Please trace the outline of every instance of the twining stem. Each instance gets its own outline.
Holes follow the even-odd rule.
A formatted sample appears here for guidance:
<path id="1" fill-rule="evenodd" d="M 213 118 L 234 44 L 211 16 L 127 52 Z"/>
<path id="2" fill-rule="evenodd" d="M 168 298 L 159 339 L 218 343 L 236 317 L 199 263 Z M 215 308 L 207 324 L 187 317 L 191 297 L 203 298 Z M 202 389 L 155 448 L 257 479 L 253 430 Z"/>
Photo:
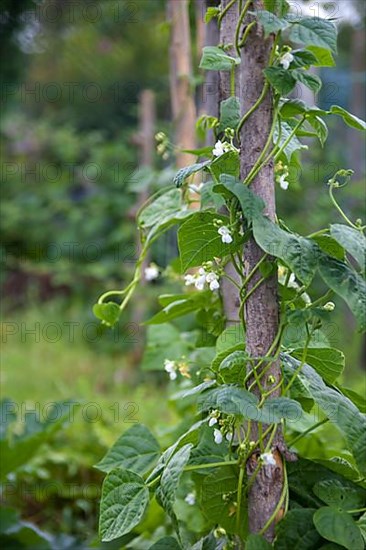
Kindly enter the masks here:
<path id="1" fill-rule="evenodd" d="M 236 524 L 236 528 L 238 532 L 240 528 L 240 522 L 242 495 L 243 485 L 245 470 L 245 466 L 242 466 L 240 469 L 238 481 L 237 492 L 237 507 Z"/>
<path id="2" fill-rule="evenodd" d="M 232 6 L 236 3 L 237 0 L 231 0 L 223 10 L 218 17 L 218 22 L 219 26 L 220 26 L 223 19 Z"/>
<path id="3" fill-rule="evenodd" d="M 275 520 L 277 515 L 280 511 L 283 505 L 283 504 L 288 492 L 288 483 L 287 476 L 286 465 L 284 465 L 284 483 L 281 495 L 276 507 L 271 516 L 263 527 L 259 532 L 260 536 L 261 535 L 270 527 L 271 523 Z"/>
<path id="4" fill-rule="evenodd" d="M 247 1 L 239 17 L 238 22 L 235 33 L 235 40 L 234 42 L 237 53 L 240 58 L 240 52 L 239 37 L 242 23 L 251 5 L 252 1 L 253 0 L 247 0 Z M 255 21 L 251 23 L 257 23 Z M 250 25 L 253 26 L 252 24 Z"/>
<path id="5" fill-rule="evenodd" d="M 237 128 L 236 133 L 237 137 L 239 137 L 242 128 L 245 123 L 250 117 L 258 108 L 264 100 L 269 90 L 270 86 L 268 81 L 266 81 L 263 88 L 261 93 L 257 100 L 253 105 L 242 118 Z"/>
<path id="6" fill-rule="evenodd" d="M 285 388 L 284 387 L 283 395 L 284 395 L 289 391 L 298 375 L 301 371 L 305 364 L 308 350 L 312 334 L 310 332 L 307 337 L 303 351 L 302 356 L 301 362 L 299 366 L 295 371 L 289 382 Z"/>
<path id="7" fill-rule="evenodd" d="M 316 429 L 322 425 L 328 422 L 329 420 L 330 419 L 326 418 L 313 425 L 309 428 L 291 440 L 289 441 L 288 446 L 290 447 L 292 446 L 309 433 Z"/>
<path id="8" fill-rule="evenodd" d="M 359 227 L 352 222 L 347 216 L 337 202 L 334 196 L 333 191 L 334 187 L 336 187 L 335 182 L 332 182 L 329 187 L 329 193 L 331 200 L 333 203 L 335 207 L 346 222 L 353 228 L 359 231 L 362 231 L 362 228 Z"/>

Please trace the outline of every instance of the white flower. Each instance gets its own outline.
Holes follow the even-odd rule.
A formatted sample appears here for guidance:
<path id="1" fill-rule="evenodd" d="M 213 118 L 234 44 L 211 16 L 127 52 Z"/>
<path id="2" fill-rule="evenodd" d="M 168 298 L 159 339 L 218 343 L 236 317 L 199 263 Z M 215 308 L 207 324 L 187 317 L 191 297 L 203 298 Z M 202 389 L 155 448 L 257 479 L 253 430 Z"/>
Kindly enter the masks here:
<path id="1" fill-rule="evenodd" d="M 327 302 L 323 307 L 324 310 L 327 311 L 331 312 L 334 311 L 335 307 L 336 307 L 334 303 L 332 302 Z"/>
<path id="2" fill-rule="evenodd" d="M 164 362 L 164 368 L 167 373 L 168 373 L 171 380 L 176 380 L 177 376 L 176 370 L 176 366 L 175 361 L 173 361 L 166 359 Z"/>
<path id="3" fill-rule="evenodd" d="M 146 281 L 152 281 L 158 278 L 159 274 L 159 268 L 155 264 L 151 264 L 147 267 L 146 267 L 144 272 Z"/>
<path id="4" fill-rule="evenodd" d="M 275 458 L 271 452 L 267 452 L 269 453 L 264 453 L 260 455 L 260 457 L 262 461 L 265 465 L 271 465 L 275 466 L 276 464 Z"/>
<path id="5" fill-rule="evenodd" d="M 212 272 L 211 272 L 207 274 L 205 278 L 206 281 L 209 285 L 210 290 L 212 291 L 216 290 L 220 288 L 219 279 L 218 275 L 216 273 Z"/>
<path id="6" fill-rule="evenodd" d="M 233 238 L 232 237 L 231 232 L 228 227 L 224 226 L 222 226 L 218 229 L 218 233 L 221 237 L 222 242 L 226 244 L 229 244 L 233 242 Z"/>
<path id="7" fill-rule="evenodd" d="M 228 442 L 231 442 L 232 438 L 232 433 L 228 432 L 225 437 Z"/>
<path id="8" fill-rule="evenodd" d="M 213 417 L 212 416 L 209 420 L 209 427 L 215 426 L 214 425 L 218 422 L 217 418 Z"/>
<path id="9" fill-rule="evenodd" d="M 191 274 L 186 274 L 184 278 L 186 287 L 187 286 L 190 286 L 195 284 L 196 278 L 195 276 Z"/>
<path id="10" fill-rule="evenodd" d="M 194 283 L 197 290 L 203 290 L 206 282 L 206 278 L 207 274 L 205 270 L 202 268 L 200 268 L 198 272 L 198 276 L 197 274 L 195 278 L 195 283 Z"/>
<path id="11" fill-rule="evenodd" d="M 216 444 L 221 444 L 223 440 L 223 436 L 220 430 L 218 429 L 214 429 L 214 440 Z"/>
<path id="12" fill-rule="evenodd" d="M 192 506 L 196 503 L 196 498 L 195 493 L 191 492 L 186 495 L 185 500 L 186 503 Z"/>
<path id="13" fill-rule="evenodd" d="M 280 63 L 285 70 L 288 70 L 290 65 L 294 59 L 294 57 L 290 52 L 286 52 L 280 59 Z"/>
<path id="14" fill-rule="evenodd" d="M 212 153 L 215 157 L 219 157 L 221 156 L 225 153 L 227 148 L 225 143 L 224 143 L 219 140 L 218 140 L 215 145 L 214 150 L 213 148 Z"/>
<path id="15" fill-rule="evenodd" d="M 287 180 L 288 174 L 285 173 L 280 176 L 279 175 L 278 181 L 280 186 L 283 190 L 287 190 L 289 186 L 289 182 Z"/>

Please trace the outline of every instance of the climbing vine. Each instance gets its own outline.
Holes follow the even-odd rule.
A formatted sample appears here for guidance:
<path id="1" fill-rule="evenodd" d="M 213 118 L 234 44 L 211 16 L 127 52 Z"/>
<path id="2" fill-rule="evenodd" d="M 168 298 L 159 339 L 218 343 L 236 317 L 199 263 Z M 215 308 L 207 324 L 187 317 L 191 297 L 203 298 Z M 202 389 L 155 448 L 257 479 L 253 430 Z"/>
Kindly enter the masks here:
<path id="1" fill-rule="evenodd" d="M 149 281 L 161 275 L 156 265 L 143 268 L 150 246 L 174 226 L 178 226 L 179 275 L 184 291 L 159 297 L 162 309 L 147 322 L 149 337 L 156 336 L 155 328 L 163 324 L 165 360 L 149 368 L 164 369 L 174 383 L 181 383 L 177 399 L 186 404 L 193 423 L 182 432 L 173 445 L 161 452 L 157 441 L 147 428 L 138 424 L 123 433 L 97 467 L 107 474 L 103 486 L 100 515 L 100 531 L 103 542 L 126 536 L 142 521 L 151 502 L 156 500 L 170 519 L 171 530 L 150 548 L 259 548 L 337 548 L 363 550 L 366 537 L 366 428 L 364 400 L 338 383 L 345 366 L 344 354 L 330 345 L 325 329 L 332 319 L 335 295 L 344 300 L 354 315 L 360 332 L 366 329 L 365 228 L 362 220 L 351 220 L 342 207 L 343 191 L 351 182 L 353 170 L 339 170 L 327 183 L 331 204 L 343 223 L 332 223 L 307 236 L 297 235 L 281 220 L 271 221 L 265 212 L 265 203 L 251 190 L 251 184 L 266 165 L 275 163 L 275 184 L 281 193 L 289 187 L 291 165 L 299 165 L 303 138 L 317 140 L 322 147 L 328 138 L 327 118 L 338 115 L 353 129 L 365 131 L 365 123 L 336 104 L 327 111 L 290 96 L 299 82 L 317 94 L 323 83 L 310 67 L 334 66 L 333 55 L 337 54 L 337 28 L 333 21 L 291 15 L 286 0 L 264 1 L 264 10 L 254 10 L 252 1 L 233 0 L 224 7 L 207 8 L 206 23 L 216 17 L 219 26 L 235 4 L 239 8 L 233 56 L 220 46 L 204 47 L 200 69 L 230 73 L 230 97 L 221 102 L 219 118 L 203 115 L 196 124 L 201 134 L 211 130 L 216 138 L 211 146 L 196 150 L 197 162 L 178 171 L 171 185 L 152 196 L 138 213 L 137 221 L 141 239 L 141 251 L 132 281 L 125 289 L 105 292 L 94 307 L 94 314 L 106 325 L 113 328 L 145 275 Z M 244 313 L 247 300 L 275 273 L 278 278 L 279 318 L 278 331 L 266 355 L 251 357 L 245 346 L 246 321 Z M 274 38 L 263 87 L 251 109 L 242 114 L 236 91 L 236 73 L 242 50 L 254 29 Z M 277 505 L 261 530 L 253 534 L 248 523 L 248 494 L 261 467 L 276 467 L 278 451 L 284 458 L 283 482 Z M 246 124 L 270 93 L 273 101 L 272 125 L 267 140 L 244 179 L 240 177 L 240 156 Z M 302 459 L 299 445 L 327 423 L 333 423 L 344 438 L 348 456 L 322 460 Z M 205 518 L 203 531 L 198 538 L 179 516 L 175 506 L 177 493 L 186 489 L 186 502 Z M 220 291 L 224 277 L 235 287 L 239 302 L 237 323 L 230 325 L 224 316 Z M 246 269 L 243 248 L 251 237 L 264 253 L 249 274 Z M 183 336 L 178 333 L 171 321 L 195 312 L 199 329 Z M 157 136 L 159 153 L 166 155 L 175 148 L 161 131 Z M 272 447 L 278 425 L 283 429 L 286 448 Z M 282 376 L 278 381 L 269 373 L 272 363 L 280 361 Z M 248 474 L 247 463 L 257 449 L 254 469 Z M 233 279 L 224 268 L 231 261 L 237 276 Z M 319 298 L 315 282 L 321 281 L 326 290 Z M 269 526 L 276 525 L 275 538 L 266 536 Z M 251 428 L 254 423 L 258 428 L 256 441 Z M 201 172 L 203 183 L 197 184 L 197 174 Z"/>

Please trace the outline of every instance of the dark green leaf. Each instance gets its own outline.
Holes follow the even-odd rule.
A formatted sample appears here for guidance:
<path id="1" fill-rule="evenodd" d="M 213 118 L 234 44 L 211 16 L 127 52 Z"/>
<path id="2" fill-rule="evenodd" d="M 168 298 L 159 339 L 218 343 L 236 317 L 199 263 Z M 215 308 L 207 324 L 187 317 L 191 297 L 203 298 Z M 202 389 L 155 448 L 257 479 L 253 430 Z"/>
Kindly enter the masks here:
<path id="1" fill-rule="evenodd" d="M 365 270 L 366 262 L 366 239 L 363 233 L 343 224 L 335 224 L 330 226 L 331 236 L 354 257 L 363 271 Z"/>
<path id="2" fill-rule="evenodd" d="M 192 175 L 198 172 L 203 170 L 209 165 L 211 161 L 205 161 L 203 162 L 194 164 L 183 168 L 178 171 L 173 180 L 174 186 L 175 184 L 178 188 L 182 186 L 185 180 Z"/>
<path id="3" fill-rule="evenodd" d="M 262 10 L 258 10 L 256 14 L 259 21 L 263 27 L 265 31 L 265 37 L 272 33 L 275 33 L 281 30 L 285 30 L 289 26 L 289 22 L 285 19 L 280 19 L 273 13 L 269 11 Z"/>
<path id="4" fill-rule="evenodd" d="M 162 371 L 164 368 L 164 363 L 165 359 L 169 359 L 174 360 L 187 354 L 190 348 L 188 342 L 182 338 L 181 332 L 175 327 L 172 324 L 166 323 L 162 332 L 160 325 L 152 325 L 147 327 L 147 343 L 144 350 L 144 354 L 141 368 L 143 370 L 154 371 L 152 370 Z"/>
<path id="5" fill-rule="evenodd" d="M 225 216 L 208 212 L 198 212 L 190 217 L 178 230 L 178 242 L 183 272 L 192 267 L 201 266 L 203 263 L 218 258 L 224 257 L 235 251 L 241 242 L 236 240 L 229 244 L 222 242 L 222 239 L 218 232 L 218 227 L 214 225 L 214 220 L 221 220 L 224 226 L 230 226 L 230 220 Z"/>
<path id="6" fill-rule="evenodd" d="M 176 524 L 176 520 L 174 510 L 173 508 L 180 479 L 183 473 L 184 468 L 189 460 L 192 444 L 186 444 L 177 451 L 172 457 L 164 469 L 161 477 L 160 484 L 157 490 L 156 494 L 158 501 Z"/>
<path id="7" fill-rule="evenodd" d="M 284 397 L 276 397 L 278 398 L 267 399 L 259 410 L 260 414 L 257 418 L 258 421 L 268 424 L 281 422 L 282 419 L 286 419 L 290 422 L 294 422 L 302 417 L 302 410 L 300 404 L 295 400 Z"/>
<path id="8" fill-rule="evenodd" d="M 279 145 L 281 148 L 285 143 L 293 132 L 293 127 L 287 122 L 281 122 L 281 136 L 279 136 L 279 132 L 277 126 L 274 135 L 274 143 Z M 295 135 L 288 144 L 285 148 L 284 153 L 286 157 L 289 165 L 292 161 L 292 158 L 297 152 L 308 148 L 305 144 L 304 146 Z"/>
<path id="9" fill-rule="evenodd" d="M 147 472 L 156 461 L 159 455 L 160 451 L 159 445 L 155 438 L 147 428 L 141 424 L 136 424 L 129 429 L 117 440 L 104 457 L 95 467 L 102 471 L 107 473 L 116 468 L 126 469 L 139 474 L 143 474 Z"/>
<path id="10" fill-rule="evenodd" d="M 312 65 L 316 65 L 318 61 L 316 57 L 311 51 L 307 50 L 294 50 L 291 52 L 294 58 L 292 62 L 292 68 L 298 68 L 309 67 Z"/>
<path id="11" fill-rule="evenodd" d="M 262 216 L 253 218 L 253 231 L 255 240 L 262 249 L 269 254 L 283 260 L 304 284 L 310 284 L 317 268 L 319 254 L 317 245 L 310 240 L 285 231 L 268 219 Z"/>
<path id="12" fill-rule="evenodd" d="M 240 163 L 239 160 L 239 154 L 234 151 L 230 151 L 215 159 L 211 164 L 210 169 L 215 179 L 219 180 L 222 174 L 228 174 L 237 177 L 239 176 Z"/>
<path id="13" fill-rule="evenodd" d="M 251 534 L 247 539 L 246 543 L 245 550 L 269 550 L 274 547 L 265 539 L 261 536 L 256 534 Z"/>
<path id="14" fill-rule="evenodd" d="M 223 133 L 227 128 L 236 129 L 240 121 L 240 100 L 236 97 L 231 97 L 220 102 L 220 125 L 218 131 Z"/>
<path id="15" fill-rule="evenodd" d="M 149 500 L 149 492 L 142 478 L 135 473 L 127 470 L 116 469 L 111 471 L 104 480 L 102 491 L 102 496 L 100 508 L 100 518 L 99 527 L 102 541 L 110 541 L 130 532 L 141 520 L 148 504 Z"/>
<path id="16" fill-rule="evenodd" d="M 314 509 L 307 509 L 301 508 L 299 509 L 290 510 L 285 517 L 276 527 L 277 536 L 275 546 L 276 550 L 288 550 L 292 548 L 298 550 L 318 550 L 321 543 L 321 538 L 314 527 L 313 520 Z"/>
<path id="17" fill-rule="evenodd" d="M 346 480 L 329 479 L 327 480 L 323 480 L 316 483 L 313 488 L 314 493 L 327 505 L 344 511 L 358 509 L 363 507 L 365 503 L 366 494 L 365 490 Z"/>
<path id="18" fill-rule="evenodd" d="M 342 374 L 345 366 L 345 355 L 340 351 L 333 348 L 308 348 L 306 356 L 306 363 L 310 364 L 322 377 L 328 384 L 333 384 L 338 377 Z M 292 355 L 301 361 L 303 354 L 303 349 L 297 349 L 292 352 Z"/>
<path id="19" fill-rule="evenodd" d="M 295 87 L 296 83 L 296 79 L 293 77 L 291 72 L 282 68 L 278 67 L 270 67 L 266 69 L 265 68 L 264 73 L 267 79 L 274 89 L 284 96 L 288 95 Z"/>
<path id="20" fill-rule="evenodd" d="M 255 216 L 260 215 L 264 207 L 264 203 L 262 199 L 257 196 L 245 185 L 235 177 L 225 174 L 220 177 L 220 184 L 214 187 L 214 191 L 218 193 L 223 193 L 227 196 L 235 196 L 239 201 L 243 213 L 247 220 L 251 222 Z"/>
<path id="21" fill-rule="evenodd" d="M 306 17 L 295 23 L 291 30 L 290 37 L 292 41 L 309 46 L 316 46 L 327 49 L 337 54 L 337 28 L 333 22 L 315 17 Z"/>
<path id="22" fill-rule="evenodd" d="M 355 316 L 357 320 L 359 328 L 361 331 L 366 329 L 366 285 L 365 280 L 350 267 L 346 264 L 333 258 L 325 256 L 319 263 L 319 271 L 324 281 L 333 291 L 344 299 Z"/>
<path id="23" fill-rule="evenodd" d="M 217 71 L 231 71 L 232 68 L 240 63 L 240 58 L 234 58 L 228 55 L 225 51 L 218 47 L 214 46 L 207 46 L 203 48 L 203 53 L 201 61 L 199 66 L 201 69 Z"/>
<path id="24" fill-rule="evenodd" d="M 316 116 L 313 117 L 309 118 L 308 117 L 307 121 L 314 129 L 319 140 L 323 147 L 328 137 L 328 128 L 326 124 L 320 117 Z"/>
<path id="25" fill-rule="evenodd" d="M 154 544 L 148 549 L 151 550 L 181 550 L 181 546 L 180 546 L 175 538 L 168 536 L 161 539 Z"/>
<path id="26" fill-rule="evenodd" d="M 148 325 L 159 324 L 163 324 L 173 319 L 186 315 L 191 312 L 196 311 L 209 304 L 213 295 L 211 291 L 205 292 L 196 292 L 188 294 L 174 296 L 172 294 L 172 300 L 165 305 L 164 309 L 160 311 L 143 324 L 150 324 Z"/>
<path id="27" fill-rule="evenodd" d="M 339 392 L 327 386 L 322 379 L 313 368 L 306 364 L 304 364 L 298 377 L 308 390 L 312 396 L 314 400 L 324 412 L 329 419 L 341 430 L 354 457 L 360 472 L 366 473 L 366 457 L 364 451 L 366 444 L 366 419 L 352 402 L 346 397 Z M 282 354 L 285 369 L 292 376 L 297 369 L 299 369 L 301 362 L 286 354 Z"/>
<path id="28" fill-rule="evenodd" d="M 336 259 L 343 260 L 345 259 L 345 252 L 342 246 L 341 247 L 335 239 L 328 235 L 324 234 L 325 235 L 319 235 L 312 237 L 312 238 L 326 254 L 335 257 Z"/>
<path id="29" fill-rule="evenodd" d="M 326 539 L 341 545 L 349 550 L 364 550 L 363 538 L 359 527 L 348 513 L 340 511 L 330 507 L 323 507 L 315 512 L 313 520 L 316 528 L 320 535 Z"/>
<path id="30" fill-rule="evenodd" d="M 335 105 L 331 107 L 330 112 L 332 114 L 338 115 L 342 117 L 345 123 L 349 126 L 357 129 L 363 131 L 366 129 L 366 124 L 365 122 L 354 115 L 353 115 L 341 107 Z"/>
<path id="31" fill-rule="evenodd" d="M 302 70 L 297 69 L 292 72 L 294 78 L 316 93 L 320 90 L 322 86 L 322 82 L 320 78 L 316 75 L 308 73 Z"/>
<path id="32" fill-rule="evenodd" d="M 245 351 L 238 350 L 231 353 L 227 356 L 224 359 L 221 363 L 219 369 L 221 375 L 225 383 L 229 384 L 232 383 L 243 383 L 246 375 L 246 369 L 247 365 L 248 357 Z"/>

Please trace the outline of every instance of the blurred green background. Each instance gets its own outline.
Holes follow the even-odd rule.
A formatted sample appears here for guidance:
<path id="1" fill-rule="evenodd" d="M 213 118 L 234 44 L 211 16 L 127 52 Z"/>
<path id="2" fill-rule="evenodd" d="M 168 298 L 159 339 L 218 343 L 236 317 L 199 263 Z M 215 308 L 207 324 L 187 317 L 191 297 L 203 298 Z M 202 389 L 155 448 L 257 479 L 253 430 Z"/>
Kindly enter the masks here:
<path id="1" fill-rule="evenodd" d="M 163 160 L 156 155 L 151 171 L 140 167 L 136 135 L 138 127 L 138 100 L 144 88 L 155 92 L 157 117 L 156 131 L 163 129 L 171 136 L 169 85 L 169 26 L 166 21 L 164 0 L 76 1 L 1 0 L 0 9 L 2 104 L 1 140 L 2 174 L 1 229 L 2 301 L 2 396 L 14 400 L 12 408 L 24 420 L 24 412 L 34 410 L 42 415 L 50 403 L 72 399 L 78 404 L 72 421 L 58 433 L 48 433 L 15 473 L 10 471 L 2 491 L 3 504 L 17 508 L 22 518 L 57 537 L 56 548 L 102 547 L 96 537 L 97 512 L 101 475 L 92 468 L 120 433 L 136 421 L 145 423 L 167 443 L 180 415 L 176 405 L 168 401 L 172 392 L 164 374 L 143 369 L 144 330 L 136 325 L 136 310 L 146 318 L 157 309 L 157 294 L 179 287 L 172 274 L 140 289 L 114 332 L 101 328 L 91 313 L 92 305 L 105 289 L 123 287 L 132 275 L 137 253 L 136 206 L 147 186 L 153 190 L 171 183 L 172 158 Z M 307 235 L 339 217 L 328 201 L 326 181 L 340 168 L 355 168 L 355 178 L 345 190 L 339 192 L 338 199 L 351 218 L 365 218 L 364 139 L 334 120 L 326 148 L 314 144 L 303 155 L 304 167 L 298 182 L 294 180 L 287 191 L 278 190 L 278 212 L 293 229 Z M 335 5 L 341 18 L 337 69 L 323 71 L 324 87 L 317 101 L 320 107 L 339 104 L 365 119 L 365 63 L 362 46 L 365 42 L 363 3 L 349 0 L 327 3 L 330 13 Z M 361 393 L 365 391 L 366 348 L 344 303 L 337 301 L 337 312 L 328 330 L 332 345 L 346 352 L 345 384 Z M 175 237 L 169 234 L 152 252 L 151 259 L 164 269 L 176 256 Z M 21 525 L 18 542 L 26 547 L 36 532 Z M 147 528 L 153 530 L 159 525 L 160 512 L 156 509 Z M 202 80 L 196 65 L 193 86 Z M 191 327 L 192 319 L 178 326 L 182 331 Z M 192 32 L 195 36 L 195 11 L 192 5 Z M 15 422 L 15 434 L 23 428 Z"/>

